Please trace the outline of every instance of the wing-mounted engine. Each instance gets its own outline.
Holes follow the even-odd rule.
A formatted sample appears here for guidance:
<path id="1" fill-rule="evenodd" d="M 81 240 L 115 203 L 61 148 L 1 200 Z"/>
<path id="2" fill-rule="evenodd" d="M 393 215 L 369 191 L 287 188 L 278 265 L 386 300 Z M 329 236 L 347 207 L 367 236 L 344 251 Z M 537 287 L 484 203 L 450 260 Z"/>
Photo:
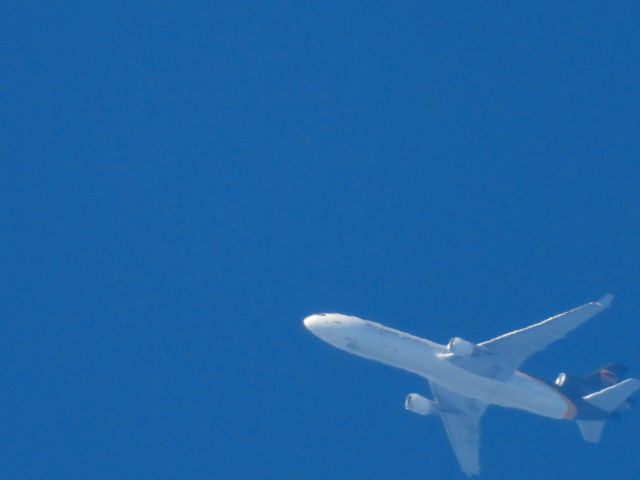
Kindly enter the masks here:
<path id="1" fill-rule="evenodd" d="M 473 355 L 476 351 L 476 345 L 459 337 L 453 337 L 449 342 L 447 346 L 448 353 L 455 356 L 464 357 L 468 357 Z"/>
<path id="2" fill-rule="evenodd" d="M 430 415 L 435 415 L 439 413 L 438 405 L 433 401 L 426 398 L 416 393 L 412 393 L 407 396 L 405 402 L 405 409 L 414 413 L 425 416 Z"/>

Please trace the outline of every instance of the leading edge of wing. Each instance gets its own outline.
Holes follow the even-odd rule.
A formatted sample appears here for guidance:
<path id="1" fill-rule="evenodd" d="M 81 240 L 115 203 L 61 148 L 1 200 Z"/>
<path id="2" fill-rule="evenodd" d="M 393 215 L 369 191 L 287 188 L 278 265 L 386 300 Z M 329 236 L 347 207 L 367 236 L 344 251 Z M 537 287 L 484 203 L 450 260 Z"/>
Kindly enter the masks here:
<path id="1" fill-rule="evenodd" d="M 479 453 L 480 447 L 480 430 L 479 423 L 488 405 L 477 400 L 454 393 L 432 382 L 429 382 L 432 393 L 438 406 L 445 429 L 455 455 L 463 472 L 469 476 L 479 475 L 480 471 Z"/>
<path id="2" fill-rule="evenodd" d="M 489 353 L 498 355 L 501 361 L 515 368 L 522 364 L 527 358 L 557 341 L 595 315 L 607 308 L 612 302 L 614 295 L 608 294 L 597 301 L 591 302 L 547 319 L 541 322 L 504 334 L 477 345 Z"/>

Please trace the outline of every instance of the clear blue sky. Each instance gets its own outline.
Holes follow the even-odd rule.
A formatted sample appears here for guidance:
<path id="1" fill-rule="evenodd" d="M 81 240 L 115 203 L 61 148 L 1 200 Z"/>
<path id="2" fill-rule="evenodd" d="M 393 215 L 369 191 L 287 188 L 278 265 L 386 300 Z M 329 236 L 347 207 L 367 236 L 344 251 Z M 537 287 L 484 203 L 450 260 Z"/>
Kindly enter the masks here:
<path id="1" fill-rule="evenodd" d="M 300 321 L 313 312 L 338 311 L 373 319 L 443 343 L 456 334 L 477 342 L 613 292 L 618 296 L 612 309 L 526 365 L 534 373 L 552 379 L 561 370 L 583 374 L 613 359 L 632 365 L 630 373 L 640 377 L 640 221 L 640 62 L 639 8 L 631 3 L 612 6 L 602 2 L 462 3 L 410 2 L 141 2 L 91 3 L 5 2 L 0 8 L 2 30 L 0 187 L 2 256 L 0 298 L 0 478 L 121 479 L 284 479 L 459 478 L 460 473 L 438 419 L 423 420 L 402 410 L 406 393 L 429 391 L 421 379 L 343 354 L 305 333 Z M 584 444 L 575 425 L 493 408 L 484 418 L 484 478 L 639 478 L 640 408 L 608 427 L 602 446 Z"/>

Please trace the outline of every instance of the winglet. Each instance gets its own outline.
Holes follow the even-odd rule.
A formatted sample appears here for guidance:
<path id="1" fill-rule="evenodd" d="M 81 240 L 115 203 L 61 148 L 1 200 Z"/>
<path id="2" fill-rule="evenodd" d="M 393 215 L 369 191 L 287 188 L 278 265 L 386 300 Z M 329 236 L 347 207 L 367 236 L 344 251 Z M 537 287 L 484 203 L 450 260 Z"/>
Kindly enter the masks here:
<path id="1" fill-rule="evenodd" d="M 610 305 L 614 298 L 614 294 L 608 293 L 596 302 L 606 308 Z"/>

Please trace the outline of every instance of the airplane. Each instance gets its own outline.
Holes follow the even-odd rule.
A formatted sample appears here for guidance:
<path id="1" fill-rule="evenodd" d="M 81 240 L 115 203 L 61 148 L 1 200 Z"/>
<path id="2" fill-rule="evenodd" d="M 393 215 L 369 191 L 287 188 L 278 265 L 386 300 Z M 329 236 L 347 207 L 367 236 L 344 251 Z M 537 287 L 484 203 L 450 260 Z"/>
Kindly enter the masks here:
<path id="1" fill-rule="evenodd" d="M 589 319 L 607 308 L 613 300 L 613 295 L 609 294 L 602 298 L 532 325 L 477 344 L 455 337 L 444 345 L 353 316 L 334 313 L 315 314 L 304 318 L 303 325 L 315 336 L 337 348 L 353 354 L 413 373 L 427 379 L 434 399 L 428 399 L 417 393 L 410 393 L 405 400 L 405 409 L 422 416 L 437 415 L 441 418 L 455 455 L 463 472 L 468 476 L 480 475 L 480 421 L 488 406 L 494 405 L 522 410 L 549 418 L 564 420 L 575 420 L 584 439 L 593 443 L 599 443 L 606 421 L 617 416 L 619 410 L 630 407 L 633 402 L 630 398 L 640 387 L 640 380 L 630 378 L 619 382 L 619 376 L 625 373 L 626 367 L 613 363 L 583 378 L 561 373 L 553 384 L 519 370 L 521 365 L 531 356 L 563 337 Z"/>

